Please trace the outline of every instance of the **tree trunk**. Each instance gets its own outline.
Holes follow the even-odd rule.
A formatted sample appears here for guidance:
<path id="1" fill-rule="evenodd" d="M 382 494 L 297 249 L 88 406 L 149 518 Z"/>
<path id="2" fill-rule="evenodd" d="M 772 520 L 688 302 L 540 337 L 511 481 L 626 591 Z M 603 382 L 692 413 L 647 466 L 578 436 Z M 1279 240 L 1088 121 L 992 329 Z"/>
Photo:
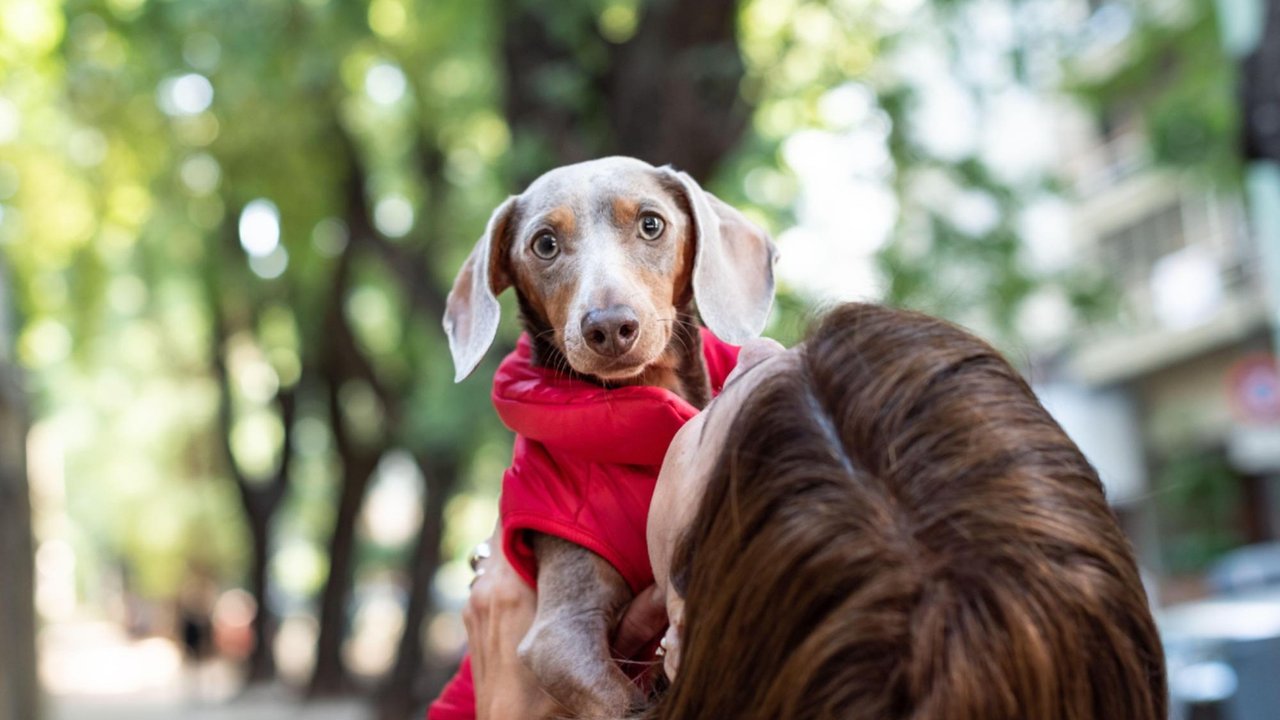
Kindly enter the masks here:
<path id="1" fill-rule="evenodd" d="M 655 165 L 672 164 L 703 181 L 709 179 L 725 157 L 737 146 L 748 126 L 749 110 L 739 91 L 746 70 L 737 41 L 738 0 L 701 0 L 696 3 L 683 3 L 676 0 L 654 0 L 646 4 L 636 33 L 628 42 L 615 46 L 604 83 L 609 125 L 613 132 L 614 144 L 609 151 L 641 158 Z"/>
<path id="2" fill-rule="evenodd" d="M 338 262 L 326 315 L 322 364 L 323 381 L 327 387 L 330 425 L 342 468 L 339 504 L 329 548 L 330 569 L 322 593 L 315 664 L 306 694 L 312 698 L 346 693 L 351 688 L 351 679 L 341 653 L 348 629 L 347 616 L 355 570 L 355 528 L 369 482 L 401 419 L 398 397 L 385 388 L 369 360 L 361 352 L 343 309 L 347 291 L 350 286 L 354 253 L 361 248 L 377 247 L 366 195 L 364 170 L 351 139 L 337 130 L 338 145 L 345 151 L 349 169 L 345 214 L 351 240 Z M 383 428 L 372 447 L 366 447 L 350 434 L 343 417 L 339 391 L 344 384 L 352 381 L 367 383 L 382 404 L 384 417 Z"/>
<path id="3" fill-rule="evenodd" d="M 277 621 L 269 603 L 268 573 L 270 556 L 270 528 L 274 510 L 268 514 L 251 513 L 247 515 L 253 547 L 250 581 L 250 590 L 257 604 L 257 611 L 252 624 L 254 647 L 249 659 L 246 677 L 248 683 L 258 683 L 274 679 L 276 672 L 273 647 Z"/>
<path id="4" fill-rule="evenodd" d="M 308 697 L 331 696 L 348 692 L 351 687 L 350 677 L 342 657 L 342 646 L 348 630 L 348 615 L 355 565 L 355 528 L 369 480 L 376 466 L 376 457 L 345 457 L 339 506 L 329 547 L 330 568 L 323 592 L 319 619 L 320 631 L 316 649 L 316 662 L 308 688 Z M 335 391 L 333 401 L 337 402 Z"/>
<path id="5" fill-rule="evenodd" d="M 434 613 L 430 587 L 441 560 L 441 544 L 445 526 L 444 506 L 456 487 L 460 459 L 455 448 L 416 459 L 424 478 L 423 517 L 422 526 L 411 560 L 409 584 L 410 592 L 405 617 L 404 631 L 399 643 L 395 665 L 389 675 L 380 694 L 377 708 L 379 720 L 406 720 L 439 691 L 447 678 L 444 672 L 436 672 L 432 678 L 425 672 L 421 631 L 425 619 Z"/>
<path id="6" fill-rule="evenodd" d="M 296 417 L 296 387 L 278 389 L 275 402 L 284 430 L 279 464 L 273 476 L 258 483 L 247 477 L 238 466 L 230 441 L 233 419 L 232 383 L 224 356 L 225 344 L 231 332 L 222 303 L 222 289 L 215 264 L 206 292 L 213 324 L 213 368 L 219 387 L 218 433 L 228 472 L 236 486 L 245 520 L 250 532 L 252 555 L 249 583 L 257 608 L 252 624 L 254 647 L 248 660 L 245 679 L 251 684 L 275 679 L 274 642 L 277 620 L 270 605 L 269 588 L 269 570 L 272 522 L 291 482 L 293 428 Z M 232 266 L 239 265 L 238 232 L 234 224 L 228 222 L 223 231 L 224 244 L 214 263 L 225 261 L 230 248 Z M 255 320 L 251 318 L 243 324 L 252 326 Z M 235 210 L 229 217 L 238 217 L 240 213 Z M 303 378 L 310 373 L 304 367 Z"/>
<path id="7" fill-rule="evenodd" d="M 38 680 L 36 670 L 33 544 L 29 490 L 25 459 L 26 424 L 25 405 L 17 370 L 0 360 L 0 572 L 3 576 L 0 586 L 0 720 L 35 720 L 41 717 Z"/>
<path id="8" fill-rule="evenodd" d="M 254 484 L 237 471 L 235 475 L 252 541 L 252 561 L 249 580 L 250 590 L 258 607 L 252 625 L 255 644 L 248 662 L 246 680 L 250 683 L 266 682 L 275 679 L 274 641 L 278 620 L 270 604 L 269 566 L 271 554 L 271 531 L 276 514 L 283 500 L 291 480 L 293 426 L 295 419 L 295 395 L 293 389 L 281 389 L 276 397 L 284 430 L 281 461 L 274 477 L 259 486 Z M 234 466 L 234 459 L 229 460 Z"/>
<path id="9" fill-rule="evenodd" d="M 369 482 L 383 453 L 383 448 L 366 448 L 350 435 L 341 409 L 340 388 L 347 382 L 359 378 L 351 364 L 361 358 L 341 310 L 346 288 L 349 258 L 343 258 L 327 320 L 329 327 L 325 361 L 324 378 L 328 390 L 329 419 L 341 465 L 341 486 L 334 526 L 329 545 L 329 572 L 322 593 L 315 664 L 307 691 L 309 697 L 332 696 L 350 691 L 350 677 L 342 656 L 342 646 L 348 630 L 348 611 L 355 570 L 356 526 Z M 367 365 L 363 370 L 371 374 L 365 379 L 377 384 Z"/>
<path id="10" fill-rule="evenodd" d="M 641 4 L 642 15 L 634 35 L 624 43 L 611 46 L 600 40 L 609 61 L 594 75 L 582 69 L 570 40 L 594 33 L 595 14 L 583 11 L 578 21 L 584 25 L 572 33 L 557 32 L 554 23 L 563 22 L 564 7 L 508 0 L 504 8 L 504 65 L 507 75 L 504 108 L 516 142 L 526 146 L 523 156 L 538 158 L 535 167 L 516 168 L 517 185 L 552 167 L 610 154 L 628 154 L 656 165 L 673 164 L 703 181 L 710 177 L 727 154 L 737 146 L 748 126 L 749 109 L 739 92 L 745 69 L 737 42 L 737 0 L 706 0 L 696 3 L 656 0 Z M 581 73 L 578 83 L 589 95 L 574 104 L 552 91 L 552 79 L 562 78 L 567 71 Z"/>
<path id="11" fill-rule="evenodd" d="M 408 582 L 404 629 L 397 648 L 395 663 L 380 687 L 377 702 L 377 717 L 386 720 L 403 720 L 420 712 L 424 704 L 440 690 L 450 675 L 451 667 L 427 666 L 423 651 L 421 632 L 424 622 L 435 613 L 431 595 L 431 584 L 441 561 L 441 544 L 445 526 L 444 507 L 457 487 L 458 469 L 467 449 L 461 446 L 437 442 L 433 451 L 415 451 L 415 459 L 424 479 L 423 520 L 412 554 L 408 560 Z M 431 264 L 431 249 L 442 241 L 442 235 L 438 219 L 445 210 L 444 156 L 432 138 L 423 136 L 419 140 L 418 168 L 427 190 L 427 203 L 419 229 L 423 241 L 416 252 L 408 246 L 389 242 L 374 233 L 369 234 L 371 245 L 389 271 L 394 274 L 410 303 L 410 311 L 423 326 L 437 327 L 445 308 L 447 288 L 436 283 L 431 272 L 424 272 Z"/>

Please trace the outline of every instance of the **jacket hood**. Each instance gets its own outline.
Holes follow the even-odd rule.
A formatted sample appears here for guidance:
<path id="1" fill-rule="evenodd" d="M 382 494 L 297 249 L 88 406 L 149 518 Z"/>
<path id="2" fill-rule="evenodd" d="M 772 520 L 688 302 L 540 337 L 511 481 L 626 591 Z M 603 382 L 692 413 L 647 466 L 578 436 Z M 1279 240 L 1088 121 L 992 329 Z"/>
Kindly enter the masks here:
<path id="1" fill-rule="evenodd" d="M 597 462 L 616 464 L 654 466 L 660 465 L 674 434 L 699 411 L 676 394 L 662 388 L 647 386 L 628 386 L 608 389 L 532 364 L 531 343 L 526 333 L 522 334 L 515 350 L 503 360 L 495 376 L 492 399 L 496 410 L 506 426 L 526 439 Z M 721 341 L 704 328 L 700 328 L 701 339 L 713 396 L 718 395 L 726 378 L 736 364 L 739 348 Z"/>

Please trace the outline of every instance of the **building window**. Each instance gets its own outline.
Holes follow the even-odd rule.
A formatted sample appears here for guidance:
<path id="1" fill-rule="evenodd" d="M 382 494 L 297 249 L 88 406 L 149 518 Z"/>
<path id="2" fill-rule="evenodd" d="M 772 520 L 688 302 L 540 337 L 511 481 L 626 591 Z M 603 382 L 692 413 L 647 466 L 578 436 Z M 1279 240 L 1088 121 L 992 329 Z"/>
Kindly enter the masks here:
<path id="1" fill-rule="evenodd" d="M 1113 185 L 1148 166 L 1148 150 L 1139 118 L 1132 104 L 1118 103 L 1103 110 L 1097 117 L 1097 130 L 1099 137 L 1098 149 L 1101 155 L 1104 186 Z"/>
<path id="2" fill-rule="evenodd" d="M 1170 253 L 1185 247 L 1186 242 L 1181 203 L 1174 202 L 1143 216 L 1131 223 L 1102 236 L 1100 244 L 1104 260 L 1117 276 L 1127 284 L 1134 282 L 1145 282 L 1155 262 Z"/>

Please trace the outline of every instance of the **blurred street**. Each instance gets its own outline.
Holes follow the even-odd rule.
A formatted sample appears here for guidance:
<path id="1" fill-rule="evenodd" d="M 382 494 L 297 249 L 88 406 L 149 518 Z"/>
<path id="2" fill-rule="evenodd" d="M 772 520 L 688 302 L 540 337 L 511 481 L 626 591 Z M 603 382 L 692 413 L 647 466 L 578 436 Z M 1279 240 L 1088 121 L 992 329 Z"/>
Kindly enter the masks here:
<path id="1" fill-rule="evenodd" d="M 41 638 L 41 677 L 48 693 L 48 720 L 218 720 L 233 718 L 240 720 L 364 720 L 368 715 L 367 706 L 355 700 L 300 702 L 296 691 L 277 684 L 256 687 L 241 693 L 242 667 L 220 658 L 195 666 L 183 663 L 180 646 L 164 638 L 129 639 L 120 628 L 104 622 L 73 622 L 51 627 Z"/>
<path id="2" fill-rule="evenodd" d="M 220 720 L 234 718 L 241 720 L 351 720 L 367 718 L 367 711 L 361 703 L 354 701 L 328 701 L 312 703 L 299 703 L 293 696 L 284 694 L 256 694 L 230 701 L 200 704 L 171 700 L 146 701 L 135 697 L 118 701 L 93 699 L 61 698 L 53 701 L 50 716 L 54 720 L 176 720 Z"/>

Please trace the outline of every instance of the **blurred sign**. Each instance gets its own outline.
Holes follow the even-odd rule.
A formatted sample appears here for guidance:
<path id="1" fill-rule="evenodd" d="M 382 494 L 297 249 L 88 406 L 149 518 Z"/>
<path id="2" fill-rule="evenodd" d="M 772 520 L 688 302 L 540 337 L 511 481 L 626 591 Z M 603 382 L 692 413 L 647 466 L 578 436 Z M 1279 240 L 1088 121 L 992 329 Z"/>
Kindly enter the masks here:
<path id="1" fill-rule="evenodd" d="M 1227 374 L 1228 389 L 1231 407 L 1238 422 L 1229 432 L 1227 438 L 1227 454 L 1234 468 L 1247 473 L 1264 474 L 1280 471 L 1280 372 L 1275 357 L 1267 353 L 1257 353 L 1242 358 L 1232 365 Z"/>
<path id="2" fill-rule="evenodd" d="M 1274 356 L 1266 353 L 1257 353 L 1243 358 L 1232 365 L 1227 374 L 1230 401 L 1234 414 L 1240 422 L 1250 425 L 1265 425 L 1280 422 L 1280 369 Z"/>

